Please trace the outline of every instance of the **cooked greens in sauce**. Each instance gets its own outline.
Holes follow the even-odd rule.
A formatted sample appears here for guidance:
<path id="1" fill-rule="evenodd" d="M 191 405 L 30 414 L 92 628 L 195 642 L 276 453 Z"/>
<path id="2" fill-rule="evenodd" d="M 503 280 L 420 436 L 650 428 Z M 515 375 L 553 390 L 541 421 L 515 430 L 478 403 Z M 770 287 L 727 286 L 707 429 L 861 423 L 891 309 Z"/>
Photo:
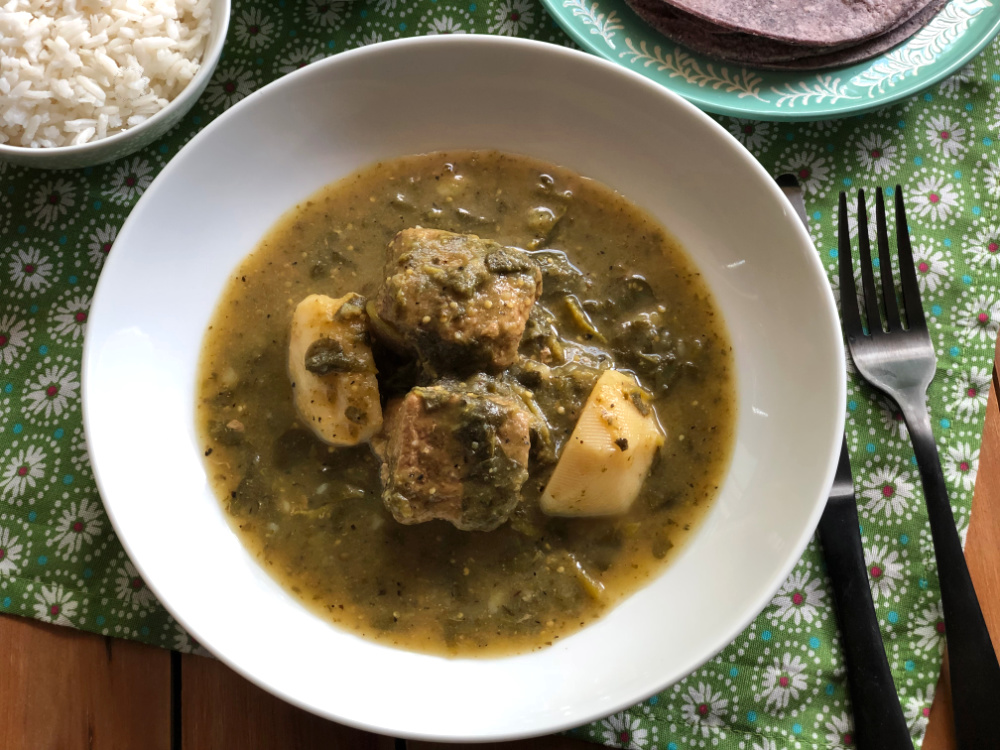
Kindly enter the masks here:
<path id="1" fill-rule="evenodd" d="M 398 647 L 448 655 L 501 655 L 550 645 L 592 621 L 659 572 L 712 502 L 729 462 L 735 415 L 731 346 L 706 284 L 674 240 L 646 213 L 606 187 L 568 171 L 530 158 L 488 151 L 462 151 L 412 156 L 379 163 L 326 187 L 284 216 L 232 275 L 203 344 L 197 411 L 209 476 L 236 531 L 268 571 L 308 606 L 341 627 Z"/>

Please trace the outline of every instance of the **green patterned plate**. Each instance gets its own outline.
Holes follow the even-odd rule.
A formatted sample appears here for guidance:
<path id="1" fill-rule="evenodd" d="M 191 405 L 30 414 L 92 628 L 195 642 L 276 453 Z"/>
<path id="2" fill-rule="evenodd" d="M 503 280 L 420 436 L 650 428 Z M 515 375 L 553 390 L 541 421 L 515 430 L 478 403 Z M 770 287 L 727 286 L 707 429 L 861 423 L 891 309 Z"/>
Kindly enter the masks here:
<path id="1" fill-rule="evenodd" d="M 646 25 L 622 0 L 541 0 L 551 14 L 573 39 L 587 50 L 651 78 L 709 112 L 762 120 L 815 120 L 842 117 L 874 109 L 922 90 L 959 69 L 983 48 L 1000 30 L 1000 4 L 995 0 L 953 0 L 931 22 L 907 42 L 874 59 L 848 67 L 819 71 L 778 71 L 741 67 L 701 55 L 675 44 Z"/>

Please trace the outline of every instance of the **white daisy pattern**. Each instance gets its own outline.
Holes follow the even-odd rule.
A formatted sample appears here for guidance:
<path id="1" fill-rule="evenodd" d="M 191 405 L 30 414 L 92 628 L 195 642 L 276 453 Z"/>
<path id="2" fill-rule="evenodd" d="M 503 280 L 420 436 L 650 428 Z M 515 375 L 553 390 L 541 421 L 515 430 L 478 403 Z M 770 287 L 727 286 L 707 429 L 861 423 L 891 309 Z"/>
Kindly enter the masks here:
<path id="1" fill-rule="evenodd" d="M 227 109 L 251 93 L 258 85 L 257 79 L 253 71 L 241 63 L 221 65 L 215 74 L 204 95 L 207 103 L 211 106 L 223 109 Z"/>
<path id="2" fill-rule="evenodd" d="M 903 565 L 897 550 L 889 550 L 886 545 L 866 545 L 865 558 L 873 600 L 877 603 L 880 598 L 885 599 L 891 598 L 903 576 Z"/>
<path id="3" fill-rule="evenodd" d="M 883 396 L 879 396 L 877 400 L 883 428 L 888 432 L 902 440 L 908 440 L 908 430 L 901 411 L 895 402 Z"/>
<path id="4" fill-rule="evenodd" d="M 990 195 L 996 196 L 1000 195 L 1000 160 L 988 162 L 986 166 L 982 168 L 982 174 L 985 187 Z"/>
<path id="5" fill-rule="evenodd" d="M 916 648 L 923 651 L 928 649 L 943 650 L 944 646 L 945 626 L 942 604 L 938 602 L 923 610 L 916 618 L 917 627 L 913 631 L 916 640 Z"/>
<path id="6" fill-rule="evenodd" d="M 72 625 L 72 619 L 76 614 L 78 603 L 73 597 L 71 592 L 58 585 L 42 585 L 40 592 L 34 595 L 35 603 L 33 607 L 36 617 L 42 621 L 60 625 Z"/>
<path id="7" fill-rule="evenodd" d="M 73 183 L 62 177 L 51 180 L 43 181 L 34 191 L 28 213 L 39 225 L 43 229 L 48 228 L 61 218 L 67 215 L 76 204 L 76 188 Z"/>
<path id="8" fill-rule="evenodd" d="M 256 50 L 266 47 L 273 41 L 276 28 L 274 20 L 264 14 L 257 8 L 239 11 L 234 27 L 236 38 L 247 49 Z"/>
<path id="9" fill-rule="evenodd" d="M 75 340 L 82 339 L 87 323 L 90 298 L 85 295 L 75 295 L 55 309 L 52 318 L 55 324 L 52 330 L 57 337 Z"/>
<path id="10" fill-rule="evenodd" d="M 962 250 L 968 257 L 971 264 L 988 268 L 995 272 L 1000 266 L 1000 224 L 994 221 L 977 228 L 965 239 Z"/>
<path id="11" fill-rule="evenodd" d="M 943 80 L 939 86 L 939 91 L 943 94 L 950 96 L 957 94 L 962 89 L 963 85 L 973 80 L 974 74 L 974 70 L 972 65 L 966 65 L 954 74 Z"/>
<path id="12" fill-rule="evenodd" d="M 19 542 L 19 537 L 14 535 L 9 528 L 0 527 L 0 577 L 16 575 L 19 569 L 22 557 L 23 545 Z"/>
<path id="13" fill-rule="evenodd" d="M 103 227 L 95 229 L 89 236 L 87 245 L 88 257 L 91 263 L 98 269 L 102 267 L 112 248 L 118 232 L 118 227 L 112 224 L 105 224 Z"/>
<path id="14" fill-rule="evenodd" d="M 820 194 L 824 192 L 826 185 L 830 178 L 830 159 L 817 151 L 810 150 L 795 154 L 782 163 L 778 168 L 783 172 L 794 174 L 805 192 L 809 194 Z"/>
<path id="15" fill-rule="evenodd" d="M 811 578 L 807 572 L 797 572 L 788 577 L 772 600 L 771 605 L 777 609 L 773 613 L 774 617 L 782 622 L 793 621 L 796 626 L 802 622 L 811 623 L 816 619 L 819 607 L 823 606 L 826 595 L 822 588 L 822 581 L 819 577 Z"/>
<path id="16" fill-rule="evenodd" d="M 498 4 L 494 12 L 489 28 L 490 33 L 510 36 L 514 36 L 525 30 L 534 23 L 535 7 L 529 0 L 507 0 Z"/>
<path id="17" fill-rule="evenodd" d="M 919 288 L 922 294 L 937 292 L 942 286 L 950 271 L 950 261 L 941 250 L 934 249 L 925 245 L 919 245 L 913 248 L 913 254 Z"/>
<path id="18" fill-rule="evenodd" d="M 992 344 L 997 339 L 997 332 L 1000 327 L 1000 300 L 985 294 L 976 294 L 964 298 L 964 305 L 956 317 L 955 322 L 962 327 L 959 333 L 960 337 L 969 342 L 978 342 L 984 344 Z"/>
<path id="19" fill-rule="evenodd" d="M 130 160 L 126 159 L 117 167 L 105 192 L 111 201 L 120 205 L 128 205 L 143 194 L 153 180 L 153 168 L 150 162 L 139 157 L 135 157 Z"/>
<path id="20" fill-rule="evenodd" d="M 278 60 L 278 71 L 282 74 L 287 74 L 302 68 L 311 63 L 324 59 L 326 55 L 321 48 L 313 45 L 296 48 L 286 54 Z"/>
<path id="21" fill-rule="evenodd" d="M 89 458 L 85 432 L 81 426 L 73 430 L 69 459 L 78 471 L 85 470 L 89 470 Z"/>
<path id="22" fill-rule="evenodd" d="M 799 657 L 786 653 L 780 659 L 775 658 L 772 665 L 766 668 L 761 692 L 754 699 L 758 701 L 765 700 L 765 710 L 773 709 L 780 710 L 786 708 L 792 700 L 797 700 L 802 692 L 806 690 L 807 684 L 807 679 L 804 673 L 806 665 Z"/>
<path id="23" fill-rule="evenodd" d="M 152 593 L 148 588 L 135 567 L 129 560 L 125 560 L 124 564 L 118 567 L 116 575 L 115 588 L 117 597 L 127 603 L 143 607 L 147 607 L 156 601 Z"/>
<path id="24" fill-rule="evenodd" d="M 850 715 L 845 712 L 838 715 L 831 715 L 830 720 L 825 723 L 826 734 L 825 737 L 827 744 L 830 748 L 853 748 L 854 744 L 853 731 L 854 733 L 853 721 Z"/>
<path id="25" fill-rule="evenodd" d="M 468 31 L 450 15 L 442 15 L 431 19 L 427 24 L 426 35 L 464 34 Z"/>
<path id="26" fill-rule="evenodd" d="M 604 744 L 619 748 L 640 749 L 648 747 L 648 733 L 646 729 L 641 727 L 640 719 L 632 716 L 626 711 L 608 717 L 600 722 Z"/>
<path id="27" fill-rule="evenodd" d="M 931 683 L 921 690 L 919 688 L 915 695 L 906 697 L 904 705 L 904 715 L 909 726 L 911 735 L 916 738 L 923 736 L 928 723 L 935 692 L 935 684 Z"/>
<path id="28" fill-rule="evenodd" d="M 12 255 L 8 262 L 10 279 L 14 286 L 28 292 L 41 290 L 51 285 L 51 278 L 54 268 L 54 263 L 50 260 L 50 256 L 38 248 L 34 247 L 17 249 Z"/>
<path id="29" fill-rule="evenodd" d="M 971 492 L 974 488 L 978 469 L 980 451 L 968 443 L 960 442 L 953 445 L 948 445 L 946 454 L 943 463 L 943 468 L 946 478 L 949 482 L 967 492 Z"/>
<path id="30" fill-rule="evenodd" d="M 897 169 L 900 148 L 895 141 L 882 132 L 876 131 L 864 135 L 859 138 L 855 148 L 855 156 L 863 168 L 879 177 L 892 173 Z"/>
<path id="31" fill-rule="evenodd" d="M 864 488 L 860 494 L 868 501 L 864 507 L 875 514 L 883 513 L 886 517 L 904 515 L 915 498 L 916 485 L 911 479 L 911 472 L 902 470 L 895 466 L 887 464 L 879 467 L 862 482 Z"/>
<path id="32" fill-rule="evenodd" d="M 681 715 L 685 722 L 691 725 L 707 739 L 712 729 L 723 726 L 723 714 L 727 709 L 729 701 L 721 692 L 713 691 L 711 685 L 699 681 L 697 686 L 689 686 L 687 691 L 682 697 Z"/>
<path id="33" fill-rule="evenodd" d="M 934 150 L 948 157 L 954 158 L 966 150 L 967 146 L 965 142 L 967 130 L 947 115 L 939 114 L 930 117 L 925 128 L 925 137 Z"/>
<path id="34" fill-rule="evenodd" d="M 83 498 L 79 502 L 73 501 L 67 510 L 63 511 L 60 518 L 55 527 L 55 533 L 51 540 L 60 552 L 76 554 L 86 545 L 90 545 L 100 533 L 103 525 L 101 508 L 95 499 Z"/>
<path id="35" fill-rule="evenodd" d="M 959 196 L 954 184 L 941 175 L 930 175 L 919 181 L 914 188 L 907 193 L 909 203 L 916 215 L 935 222 L 943 222 L 949 219 L 956 209 L 958 204 Z"/>
<path id="36" fill-rule="evenodd" d="M 359 46 L 368 46 L 382 42 L 384 39 L 382 32 L 373 32 L 362 34 L 360 41 Z"/>
<path id="37" fill-rule="evenodd" d="M 0 315 L 0 362 L 9 368 L 23 354 L 27 346 L 29 338 L 29 329 L 25 321 L 13 314 Z"/>
<path id="38" fill-rule="evenodd" d="M 947 403 L 948 407 L 960 417 L 967 419 L 979 414 L 980 410 L 985 408 L 987 403 L 991 378 L 991 371 L 986 368 L 973 366 L 968 372 L 964 373 L 955 381 L 950 390 L 950 397 Z"/>
<path id="39" fill-rule="evenodd" d="M 348 4 L 345 0 L 305 0 L 305 16 L 311 25 L 316 25 L 331 30 L 336 30 L 341 26 L 346 14 L 346 8 Z"/>
<path id="40" fill-rule="evenodd" d="M 742 144 L 750 150 L 760 149 L 777 136 L 777 129 L 773 123 L 736 118 L 730 118 L 727 127 L 728 131 Z"/>
<path id="41" fill-rule="evenodd" d="M 53 365 L 46 368 L 38 379 L 26 385 L 26 411 L 31 414 L 40 414 L 46 417 L 62 415 L 77 399 L 80 382 L 76 372 L 68 365 Z"/>
<path id="42" fill-rule="evenodd" d="M 39 481 L 45 477 L 47 465 L 46 454 L 42 448 L 35 445 L 31 445 L 20 450 L 9 459 L 3 468 L 3 473 L 0 477 L 0 496 L 7 498 L 16 498 L 24 496 L 28 489 L 36 489 Z"/>
<path id="43" fill-rule="evenodd" d="M 171 643 L 171 649 L 184 653 L 192 653 L 207 657 L 210 653 L 203 647 L 188 633 L 177 623 L 173 621 L 173 633 Z"/>

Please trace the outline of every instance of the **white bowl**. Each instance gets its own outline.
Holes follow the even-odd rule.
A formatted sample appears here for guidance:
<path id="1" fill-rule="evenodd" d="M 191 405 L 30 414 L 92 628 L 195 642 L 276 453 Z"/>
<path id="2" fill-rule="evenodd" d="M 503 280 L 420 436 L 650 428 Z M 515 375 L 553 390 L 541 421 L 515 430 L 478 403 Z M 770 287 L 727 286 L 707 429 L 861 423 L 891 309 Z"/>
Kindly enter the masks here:
<path id="1" fill-rule="evenodd" d="M 211 0 L 212 26 L 200 68 L 186 87 L 168 105 L 144 122 L 102 139 L 78 145 L 44 148 L 31 148 L 0 143 L 0 161 L 33 168 L 52 169 L 70 169 L 96 165 L 128 155 L 150 144 L 176 125 L 192 107 L 208 85 L 223 50 L 230 18 L 231 0 Z"/>
<path id="2" fill-rule="evenodd" d="M 216 120 L 184 148 L 147 190 L 124 226 L 104 269 L 91 310 L 84 360 L 84 417 L 98 483 L 115 528 L 145 580 L 172 614 L 220 659 L 265 689 L 312 712 L 353 726 L 399 736 L 453 740 L 506 739 L 554 732 L 615 712 L 684 677 L 730 642 L 764 606 L 795 564 L 819 520 L 837 460 L 844 418 L 845 382 L 842 341 L 832 294 L 814 248 L 781 192 L 749 153 L 698 109 L 640 76 L 591 56 L 548 44 L 488 37 L 438 37 L 391 42 L 337 55 L 269 85 Z M 204 330 L 233 268 L 283 212 L 321 187 L 379 159 L 448 148 L 496 148 L 546 159 L 602 181 L 652 212 L 683 242 L 714 292 L 732 333 L 738 377 L 738 429 L 733 461 L 717 501 L 693 539 L 665 572 L 598 622 L 546 650 L 502 659 L 450 659 L 402 651 L 357 638 L 310 613 L 266 574 L 236 538 L 208 484 L 194 422 L 196 369 Z"/>

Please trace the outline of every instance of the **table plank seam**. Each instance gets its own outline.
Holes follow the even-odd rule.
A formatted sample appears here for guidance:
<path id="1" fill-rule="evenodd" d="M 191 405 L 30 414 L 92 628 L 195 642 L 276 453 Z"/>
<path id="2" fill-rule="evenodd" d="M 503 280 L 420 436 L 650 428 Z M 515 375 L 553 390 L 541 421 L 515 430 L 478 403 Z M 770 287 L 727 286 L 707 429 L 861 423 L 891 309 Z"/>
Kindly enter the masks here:
<path id="1" fill-rule="evenodd" d="M 1000 380 L 998 380 L 998 375 L 996 366 L 995 362 L 992 374 L 992 380 L 994 393 L 1000 395 Z M 993 400 L 994 405 L 1000 412 L 1000 398 Z M 984 427 L 985 430 L 985 424 Z"/>
<path id="2" fill-rule="evenodd" d="M 172 750 L 182 750 L 183 741 L 182 728 L 182 661 L 180 652 L 172 651 L 170 655 L 170 730 L 169 745 Z"/>

